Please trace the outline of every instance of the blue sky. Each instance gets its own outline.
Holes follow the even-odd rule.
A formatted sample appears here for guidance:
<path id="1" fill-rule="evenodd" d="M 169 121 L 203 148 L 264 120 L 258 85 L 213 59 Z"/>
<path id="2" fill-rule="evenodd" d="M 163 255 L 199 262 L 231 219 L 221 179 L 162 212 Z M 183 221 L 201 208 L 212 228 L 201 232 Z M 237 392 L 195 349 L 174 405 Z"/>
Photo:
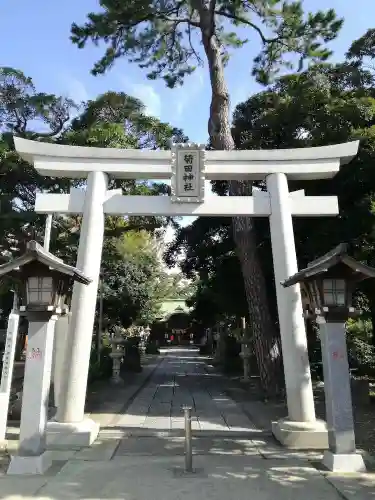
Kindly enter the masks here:
<path id="1" fill-rule="evenodd" d="M 200 70 L 186 82 L 184 87 L 172 90 L 166 89 L 162 82 L 151 82 L 146 79 L 145 72 L 136 66 L 120 60 L 111 71 L 103 76 L 94 77 L 90 75 L 90 69 L 102 51 L 90 45 L 82 50 L 78 50 L 69 40 L 71 22 L 83 23 L 88 12 L 97 10 L 98 0 L 67 0 L 60 2 L 41 0 L 1 0 L 0 9 L 0 41 L 2 49 L 1 65 L 15 67 L 33 78 L 38 90 L 70 96 L 77 101 L 89 99 L 108 90 L 124 91 L 139 98 L 147 105 L 149 112 L 174 125 L 183 128 L 191 140 L 202 142 L 207 140 L 207 123 L 210 95 L 207 68 Z M 359 37 L 368 29 L 375 26 L 375 0 L 362 0 L 357 4 L 347 0 L 305 0 L 306 10 L 324 9 L 328 6 L 335 8 L 339 16 L 344 17 L 346 21 L 339 37 L 331 46 L 335 53 L 334 59 L 341 59 L 352 40 Z M 254 36 L 254 43 L 235 53 L 227 69 L 227 77 L 233 106 L 260 88 L 254 82 L 250 73 L 252 59 L 259 49 L 258 40 Z"/>

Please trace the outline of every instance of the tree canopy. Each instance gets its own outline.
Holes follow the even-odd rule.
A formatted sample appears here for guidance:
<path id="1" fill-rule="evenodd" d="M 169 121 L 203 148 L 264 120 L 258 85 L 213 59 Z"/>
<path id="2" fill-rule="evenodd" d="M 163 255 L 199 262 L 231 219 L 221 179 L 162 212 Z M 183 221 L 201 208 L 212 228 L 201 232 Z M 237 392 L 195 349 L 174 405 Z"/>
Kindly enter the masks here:
<path id="1" fill-rule="evenodd" d="M 339 217 L 294 218 L 294 225 L 299 266 L 304 267 L 311 260 L 324 253 L 342 241 L 350 243 L 351 251 L 358 259 L 371 265 L 375 263 L 374 217 L 375 185 L 374 155 L 375 137 L 375 76 L 369 67 L 370 59 L 365 64 L 350 59 L 338 64 L 320 64 L 300 73 L 282 77 L 273 85 L 238 105 L 234 113 L 232 133 L 237 149 L 267 149 L 321 146 L 360 139 L 359 153 L 350 164 L 343 166 L 335 177 L 319 181 L 290 182 L 290 190 L 305 189 L 307 195 L 338 195 L 340 211 Z M 234 244 L 226 219 L 199 219 L 189 228 L 182 228 L 167 253 L 167 259 L 171 264 L 176 261 L 176 256 L 183 250 L 186 255 L 180 266 L 186 274 L 205 268 L 209 272 L 200 274 L 201 280 L 195 300 L 197 309 L 205 320 L 214 324 L 217 320 L 216 304 L 221 303 L 220 312 L 228 317 L 232 314 L 231 302 L 240 303 L 244 291 L 231 289 L 228 294 L 229 281 L 223 269 L 217 264 L 224 259 L 233 259 L 231 266 L 235 266 Z M 273 269 L 268 221 L 258 219 L 256 223 L 257 245 L 259 258 L 267 280 L 268 297 L 274 297 L 273 282 Z M 371 286 L 363 288 L 371 310 L 375 311 L 374 296 Z M 212 295 L 212 282 L 225 280 L 226 286 L 220 289 L 220 298 Z M 224 195 L 228 190 L 228 184 L 221 182 L 215 189 Z M 203 290 L 207 290 L 204 307 L 199 306 Z M 211 295 L 209 308 L 207 296 Z M 263 183 L 259 183 L 259 188 L 264 189 Z M 275 303 L 273 298 L 273 310 L 275 314 Z"/>
<path id="2" fill-rule="evenodd" d="M 305 14 L 302 0 L 289 1 L 269 0 L 189 0 L 162 2 L 155 0 L 138 0 L 128 3 L 122 3 L 115 0 L 101 0 L 99 12 L 88 14 L 86 22 L 81 25 L 73 24 L 71 40 L 81 49 L 91 40 L 96 46 L 103 42 L 106 48 L 103 55 L 93 67 L 92 74 L 102 74 L 120 58 L 126 58 L 144 68 L 149 79 L 162 78 L 168 87 L 179 85 L 206 59 L 211 87 L 211 97 L 208 130 L 210 143 L 213 148 L 230 150 L 235 147 L 231 132 L 229 111 L 230 99 L 224 71 L 232 50 L 249 44 L 259 43 L 259 51 L 248 70 L 261 84 L 267 84 L 286 70 L 302 70 L 306 64 L 326 61 L 331 53 L 326 44 L 335 39 L 343 21 L 337 18 L 334 9 Z M 281 384 L 281 354 L 277 329 L 271 319 L 262 267 L 257 256 L 254 223 L 250 218 L 237 217 L 232 220 L 237 256 L 240 260 L 248 306 L 248 314 L 256 339 L 256 350 L 258 361 L 262 361 L 264 368 L 261 372 L 263 386 L 272 391 Z M 244 195 L 251 192 L 251 183 L 235 181 L 230 184 L 229 195 Z"/>
<path id="3" fill-rule="evenodd" d="M 111 0 L 100 0 L 101 12 L 88 14 L 86 23 L 72 26 L 72 41 L 82 49 L 89 39 L 96 44 L 104 42 L 106 46 L 105 54 L 93 67 L 93 74 L 104 73 L 118 58 L 126 57 L 148 71 L 147 75 L 149 79 L 163 78 L 169 87 L 182 83 L 185 76 L 190 74 L 203 62 L 198 40 L 215 37 L 204 49 L 207 54 L 218 46 L 225 63 L 232 49 L 239 48 L 258 37 L 261 44 L 260 50 L 253 62 L 252 73 L 261 83 L 266 83 L 284 68 L 302 68 L 304 61 L 309 59 L 313 61 L 326 60 L 331 54 L 325 44 L 335 38 L 342 24 L 342 20 L 336 18 L 334 10 L 305 15 L 301 1 L 282 2 L 278 0 L 224 1 L 189 0 L 164 2 L 139 0 L 126 4 Z M 299 54 L 293 62 L 289 57 L 291 53 Z"/>
<path id="4" fill-rule="evenodd" d="M 84 146 L 157 149 L 169 147 L 169 141 L 188 141 L 183 131 L 146 114 L 144 104 L 137 99 L 124 93 L 108 92 L 78 107 L 72 100 L 38 91 L 31 79 L 18 70 L 10 68 L 0 68 L 0 172 L 2 182 L 0 188 L 1 203 L 0 208 L 1 254 L 4 261 L 21 254 L 28 239 L 34 238 L 42 242 L 44 231 L 44 216 L 36 214 L 33 210 L 36 192 L 67 193 L 72 186 L 84 187 L 85 179 L 74 180 L 44 177 L 38 174 L 32 166 L 20 158 L 14 149 L 12 134 L 31 139 Z M 162 261 L 154 255 L 151 236 L 157 231 L 162 233 L 167 225 L 174 222 L 162 217 L 106 217 L 102 272 L 104 283 L 104 300 L 108 317 L 111 322 L 119 322 L 127 326 L 133 322 L 141 321 L 148 322 L 157 313 L 158 305 L 164 295 L 164 273 Z M 80 233 L 81 215 L 63 217 L 54 215 L 50 250 L 69 263 L 75 265 Z M 168 192 L 169 187 L 161 183 L 115 179 L 110 181 L 110 187 L 121 188 L 124 194 L 160 195 Z M 11 306 L 11 299 L 6 299 L 9 290 L 3 288 L 1 292 L 7 294 L 1 298 L 5 309 Z"/>

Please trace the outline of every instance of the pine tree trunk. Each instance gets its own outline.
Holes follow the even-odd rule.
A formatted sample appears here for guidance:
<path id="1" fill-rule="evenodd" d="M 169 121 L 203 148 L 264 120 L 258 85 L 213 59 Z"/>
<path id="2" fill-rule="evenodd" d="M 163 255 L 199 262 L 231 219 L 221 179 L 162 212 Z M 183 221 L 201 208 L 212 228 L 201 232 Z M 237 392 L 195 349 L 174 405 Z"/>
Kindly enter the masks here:
<path id="1" fill-rule="evenodd" d="M 241 264 L 248 307 L 250 324 L 261 384 L 267 396 L 272 397 L 281 393 L 284 385 L 281 349 L 281 340 L 277 329 L 272 319 L 267 296 L 265 280 L 257 252 L 256 235 L 253 220 L 249 217 L 237 217 L 232 219 L 233 233 L 237 254 Z M 251 195 L 252 187 L 250 182 L 232 182 L 230 186 L 230 193 L 237 196 L 246 195 Z"/>
<path id="2" fill-rule="evenodd" d="M 233 227 L 234 239 L 243 274 L 249 312 L 250 325 L 253 334 L 255 351 L 260 375 L 261 385 L 266 394 L 271 396 L 279 392 L 279 388 L 283 384 L 281 351 L 278 333 L 272 321 L 267 298 L 265 282 L 256 249 L 256 238 L 253 223 L 250 217 L 235 217 L 233 221 Z M 194 0 L 194 6 L 199 12 L 202 41 L 208 61 L 212 94 L 208 130 L 212 146 L 218 150 L 231 150 L 235 148 L 234 142 L 232 137 L 229 117 L 230 107 L 229 92 L 226 84 L 220 43 L 215 33 L 215 16 L 213 10 L 215 2 L 211 2 L 209 6 L 201 0 Z M 230 195 L 240 195 L 251 194 L 251 182 L 231 182 Z"/>

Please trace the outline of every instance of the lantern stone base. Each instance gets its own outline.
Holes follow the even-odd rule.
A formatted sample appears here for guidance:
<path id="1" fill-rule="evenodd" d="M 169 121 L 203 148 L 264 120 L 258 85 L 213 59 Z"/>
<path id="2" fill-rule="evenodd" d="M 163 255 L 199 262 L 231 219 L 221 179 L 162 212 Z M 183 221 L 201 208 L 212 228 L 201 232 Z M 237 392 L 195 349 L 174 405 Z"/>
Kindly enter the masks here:
<path id="1" fill-rule="evenodd" d="M 274 438 L 284 446 L 291 449 L 317 449 L 324 450 L 328 449 L 328 431 L 325 421 L 317 420 L 314 422 L 297 422 L 286 419 L 282 419 L 276 422 L 272 422 L 272 431 Z"/>
<path id="2" fill-rule="evenodd" d="M 53 421 L 49 421 L 47 424 L 47 449 L 67 449 L 85 447 L 91 446 L 91 445 L 97 438 L 100 428 L 99 424 L 90 419 L 87 418 L 80 422 L 69 423 Z"/>
<path id="3" fill-rule="evenodd" d="M 329 450 L 325 450 L 323 459 L 322 464 L 329 470 L 333 472 L 347 473 L 366 472 L 366 467 L 362 456 L 360 453 L 342 454 L 336 454 Z"/>
<path id="4" fill-rule="evenodd" d="M 36 456 L 23 456 L 17 455 L 11 456 L 11 460 L 7 472 L 8 475 L 42 475 L 50 468 L 52 464 L 51 455 L 46 451 L 40 455 Z"/>
<path id="5" fill-rule="evenodd" d="M 116 377 L 111 377 L 110 382 L 113 385 L 124 385 L 125 383 L 121 376 L 114 376 Z"/>

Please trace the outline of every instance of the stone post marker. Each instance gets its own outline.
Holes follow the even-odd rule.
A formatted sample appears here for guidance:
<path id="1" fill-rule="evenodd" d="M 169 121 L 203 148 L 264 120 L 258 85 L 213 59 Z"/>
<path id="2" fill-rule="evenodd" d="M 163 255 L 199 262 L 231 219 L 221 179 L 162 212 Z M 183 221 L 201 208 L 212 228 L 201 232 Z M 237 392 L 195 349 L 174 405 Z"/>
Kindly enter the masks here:
<path id="1" fill-rule="evenodd" d="M 54 343 L 52 370 L 52 383 L 54 394 L 54 406 L 59 408 L 60 394 L 62 381 L 65 371 L 64 360 L 65 351 L 69 329 L 69 323 L 71 314 L 67 309 L 65 313 L 59 316 L 55 326 Z"/>
<path id="2" fill-rule="evenodd" d="M 250 344 L 251 342 L 248 333 L 246 325 L 246 318 L 241 318 L 242 325 L 241 352 L 240 354 L 243 360 L 243 382 L 250 382 L 250 361 L 251 351 Z"/>
<path id="3" fill-rule="evenodd" d="M 5 440 L 10 397 L 15 354 L 18 333 L 19 319 L 19 314 L 17 310 L 17 300 L 15 295 L 13 307 L 8 319 L 5 349 L 3 357 L 3 361 L 0 388 L 0 443 Z"/>
<path id="4" fill-rule="evenodd" d="M 324 386 L 326 406 L 326 413 L 329 443 L 329 449 L 324 454 L 323 464 L 330 470 L 348 472 L 348 468 L 354 471 L 364 471 L 365 467 L 362 456 L 356 453 L 355 437 L 351 395 L 350 376 L 347 354 L 345 323 L 326 322 L 324 318 L 319 318 L 319 329 L 321 342 L 324 377 Z"/>
<path id="5" fill-rule="evenodd" d="M 43 474 L 52 464 L 51 459 L 46 452 L 46 427 L 48 416 L 48 405 L 51 376 L 52 356 L 55 322 L 58 316 L 52 312 L 46 312 L 28 313 L 29 326 L 22 405 L 19 447 L 18 454 L 12 457 L 7 474 Z"/>

